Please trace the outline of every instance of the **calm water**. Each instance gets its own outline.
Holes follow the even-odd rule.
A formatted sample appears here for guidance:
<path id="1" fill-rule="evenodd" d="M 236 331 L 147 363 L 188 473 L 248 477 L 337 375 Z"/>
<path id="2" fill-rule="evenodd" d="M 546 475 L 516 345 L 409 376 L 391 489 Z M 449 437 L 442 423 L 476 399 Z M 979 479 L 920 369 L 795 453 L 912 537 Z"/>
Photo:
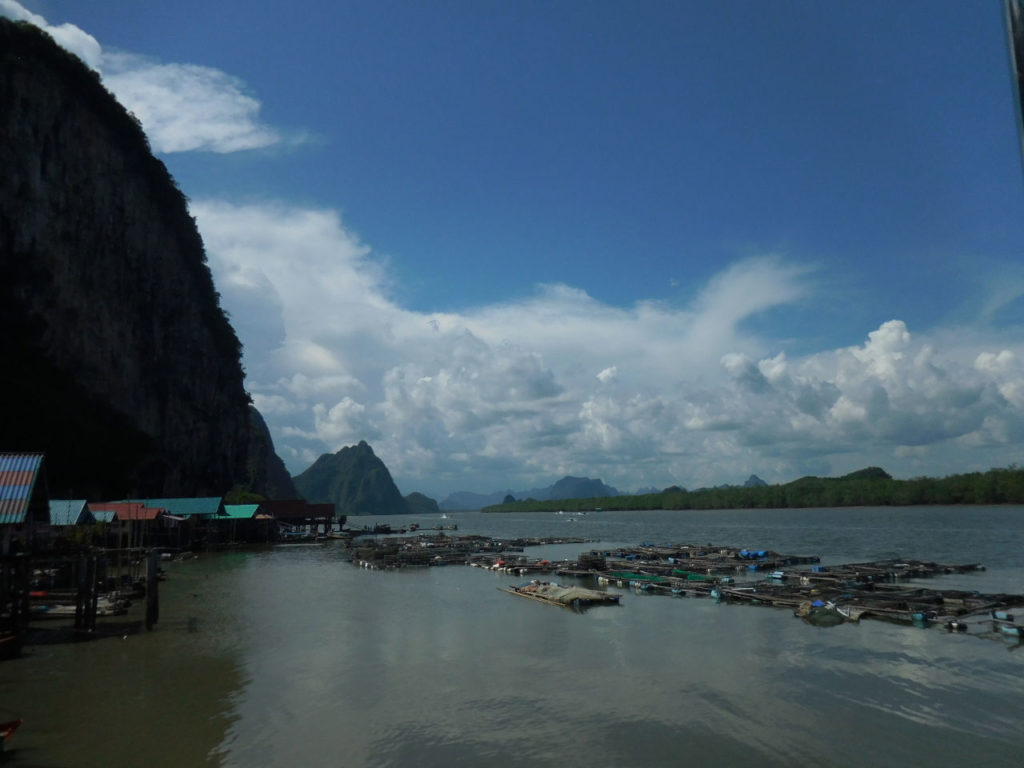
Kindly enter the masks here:
<path id="1" fill-rule="evenodd" d="M 1023 765 L 1024 761 L 1024 649 L 1008 641 L 870 622 L 827 629 L 810 627 L 783 610 L 717 604 L 711 601 L 626 594 L 620 607 L 602 607 L 580 614 L 510 597 L 496 589 L 513 578 L 462 566 L 385 573 L 350 566 L 339 544 L 220 555 L 169 565 L 157 631 L 87 643 L 34 645 L 23 658 L 0 664 L 0 720 L 22 715 L 26 722 L 13 741 L 12 766 L 340 766 L 681 766 L 794 766 Z M 735 545 L 822 556 L 831 562 L 898 557 L 987 563 L 987 572 L 932 580 L 931 585 L 1024 593 L 1024 508 L 598 513 L 568 521 L 569 516 L 452 514 L 460 533 L 590 537 L 611 545 L 651 541 Z M 589 545 L 554 545 L 528 553 L 552 558 L 573 557 Z M 389 518 L 435 526 L 439 519 Z"/>

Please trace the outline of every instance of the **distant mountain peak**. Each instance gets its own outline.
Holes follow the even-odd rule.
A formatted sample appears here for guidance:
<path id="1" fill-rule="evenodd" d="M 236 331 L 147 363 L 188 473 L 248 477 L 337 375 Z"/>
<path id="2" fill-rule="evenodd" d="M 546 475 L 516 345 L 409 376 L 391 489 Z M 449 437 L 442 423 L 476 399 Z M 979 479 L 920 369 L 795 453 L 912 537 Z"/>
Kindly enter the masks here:
<path id="1" fill-rule="evenodd" d="M 617 496 L 622 494 L 615 488 L 604 484 L 601 480 L 584 477 L 565 476 L 550 486 L 519 491 L 508 489 L 482 494 L 465 491 L 454 492 L 440 502 L 441 509 L 479 509 L 489 505 L 501 503 L 505 497 L 510 495 L 517 499 L 553 500 Z"/>
<path id="2" fill-rule="evenodd" d="M 355 446 L 345 446 L 334 454 L 323 454 L 306 470 L 294 478 L 294 484 L 301 495 L 308 501 L 333 503 L 339 513 L 349 515 L 372 514 L 405 514 L 408 510 L 408 505 L 400 493 L 384 463 L 376 456 L 368 443 L 361 441 Z"/>

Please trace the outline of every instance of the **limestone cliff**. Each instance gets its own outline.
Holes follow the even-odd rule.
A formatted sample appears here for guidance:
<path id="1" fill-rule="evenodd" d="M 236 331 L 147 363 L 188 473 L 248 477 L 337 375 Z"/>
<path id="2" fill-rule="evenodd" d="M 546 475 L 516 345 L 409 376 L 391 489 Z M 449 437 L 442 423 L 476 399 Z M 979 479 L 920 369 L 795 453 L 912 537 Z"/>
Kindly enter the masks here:
<path id="1" fill-rule="evenodd" d="M 162 163 L 152 155 L 140 126 L 103 87 L 96 75 L 37 28 L 0 19 L 0 264 L 0 324 L 5 338 L 0 366 L 0 445 L 5 450 L 45 450 L 52 493 L 94 498 L 215 494 L 226 492 L 244 474 L 249 436 L 249 400 L 243 386 L 239 341 L 219 305 L 200 237 L 184 199 Z"/>
<path id="2" fill-rule="evenodd" d="M 299 494 L 282 460 L 277 456 L 269 430 L 261 415 L 255 407 L 250 406 L 250 431 L 247 474 L 244 485 L 271 499 L 291 500 L 299 498 Z"/>
<path id="3" fill-rule="evenodd" d="M 335 454 L 324 454 L 308 469 L 294 478 L 295 485 L 301 495 L 309 502 L 334 503 L 338 513 L 350 515 L 371 514 L 403 514 L 409 511 L 406 502 L 395 485 L 386 466 L 374 453 L 372 449 L 364 440 L 356 446 L 344 447 Z"/>

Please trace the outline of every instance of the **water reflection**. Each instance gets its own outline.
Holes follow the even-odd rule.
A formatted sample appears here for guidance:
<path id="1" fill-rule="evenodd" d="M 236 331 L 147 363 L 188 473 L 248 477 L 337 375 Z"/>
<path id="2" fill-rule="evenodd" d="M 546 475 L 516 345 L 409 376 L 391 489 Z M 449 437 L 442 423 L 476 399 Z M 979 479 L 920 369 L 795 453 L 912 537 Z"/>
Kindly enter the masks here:
<path id="1" fill-rule="evenodd" d="M 824 764 L 838 766 L 949 764 L 954 760 L 1010 764 L 1018 756 L 1024 707 L 1018 692 L 1024 653 L 1007 653 L 1006 643 L 872 622 L 818 630 L 783 610 L 623 593 L 622 607 L 599 607 L 582 615 L 503 594 L 511 576 L 461 566 L 380 573 L 352 567 L 339 544 L 288 548 L 175 563 L 162 600 L 162 621 L 156 633 L 86 645 L 33 647 L 31 656 L 0 666 L 0 704 L 27 718 L 12 765 L 63 765 L 376 766 L 506 765 L 672 766 L 711 761 L 717 766 Z M 823 520 L 808 512 L 704 514 L 643 513 L 591 515 L 571 529 L 579 535 L 607 534 L 606 545 L 652 540 L 727 543 L 829 555 L 822 542 L 839 540 L 854 559 L 888 547 L 907 557 L 928 556 L 927 536 L 954 537 L 934 548 L 1000 564 L 1007 541 L 979 524 L 956 534 L 956 520 L 934 520 L 914 531 L 895 529 L 890 510 L 862 511 Z M 550 535 L 557 521 L 462 514 L 459 532 Z M 577 554 L 588 545 L 557 545 L 543 550 L 550 559 Z M 1005 511 L 977 516 L 1005 533 Z M 1019 580 L 1022 569 L 1005 561 L 982 578 L 1002 571 Z"/>

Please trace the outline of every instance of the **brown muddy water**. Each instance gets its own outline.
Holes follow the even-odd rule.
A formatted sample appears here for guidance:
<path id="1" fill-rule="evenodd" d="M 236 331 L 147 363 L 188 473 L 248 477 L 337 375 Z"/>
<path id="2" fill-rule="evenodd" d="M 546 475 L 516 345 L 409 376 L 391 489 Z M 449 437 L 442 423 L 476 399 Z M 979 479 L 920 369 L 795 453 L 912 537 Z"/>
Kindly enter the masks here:
<path id="1" fill-rule="evenodd" d="M 3 765 L 60 767 L 267 766 L 594 766 L 792 766 L 1023 765 L 1024 761 L 1024 648 L 993 633 L 962 635 L 868 621 L 826 629 L 810 627 L 783 610 L 623 592 L 621 607 L 599 607 L 581 614 L 515 598 L 497 590 L 515 577 L 458 566 L 396 572 L 367 571 L 350 565 L 340 543 L 204 556 L 167 566 L 157 630 L 126 635 L 124 620 L 140 620 L 142 611 L 103 625 L 109 636 L 88 643 L 33 643 L 22 658 L 0 664 L 0 720 L 24 717 Z M 931 585 L 1024 593 L 1024 508 L 965 508 L 603 513 L 575 516 L 454 514 L 461 532 L 500 536 L 587 536 L 611 546 L 644 542 L 707 543 L 820 555 L 828 562 L 904 557 L 987 563 L 987 572 L 932 580 Z M 560 559 L 599 545 L 550 546 L 530 553 Z M 387 519 L 394 524 L 415 520 L 426 527 L 442 521 L 410 517 Z"/>

